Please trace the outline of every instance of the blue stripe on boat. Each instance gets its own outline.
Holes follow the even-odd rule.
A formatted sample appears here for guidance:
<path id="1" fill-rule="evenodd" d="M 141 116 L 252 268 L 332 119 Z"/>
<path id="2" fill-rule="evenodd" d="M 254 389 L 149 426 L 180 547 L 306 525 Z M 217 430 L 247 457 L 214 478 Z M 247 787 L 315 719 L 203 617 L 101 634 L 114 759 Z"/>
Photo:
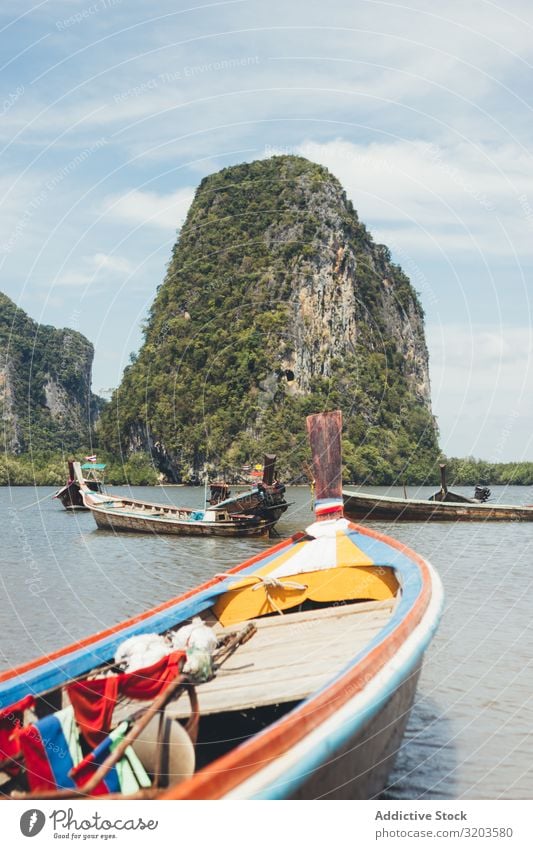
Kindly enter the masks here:
<path id="1" fill-rule="evenodd" d="M 286 773 L 282 779 L 278 778 L 253 797 L 259 799 L 284 799 L 298 788 L 312 771 L 317 769 L 332 756 L 332 751 L 340 747 L 356 733 L 376 714 L 399 685 L 416 666 L 430 641 L 438 623 L 439 615 L 436 615 L 433 627 L 416 653 L 410 656 L 400 669 L 396 670 L 384 683 L 380 691 L 365 711 L 359 711 L 345 722 L 335 732 L 319 742 L 290 769 Z M 423 587 L 423 583 L 419 568 L 411 559 L 401 552 L 380 541 L 352 532 L 358 539 L 353 541 L 362 549 L 362 538 L 370 544 L 364 547 L 365 552 L 373 557 L 379 553 L 387 554 L 388 564 L 383 557 L 377 560 L 380 565 L 392 565 L 397 571 L 402 589 L 401 599 L 390 620 L 375 637 L 326 684 L 291 711 L 296 712 L 320 693 L 327 690 L 330 686 L 358 664 L 393 632 L 413 607 Z M 268 726 L 267 731 L 271 731 L 275 724 Z"/>
<path id="2" fill-rule="evenodd" d="M 104 762 L 110 753 L 113 740 L 108 736 L 95 748 L 91 754 L 90 759 L 91 763 L 95 765 L 95 772 Z M 120 782 L 115 764 L 108 772 L 103 781 L 109 793 L 117 793 L 121 792 Z"/>
<path id="3" fill-rule="evenodd" d="M 218 596 L 226 591 L 230 582 L 265 565 L 281 553 L 276 551 L 214 586 L 183 601 L 178 601 L 173 605 L 128 627 L 121 629 L 89 647 L 83 647 L 55 660 L 50 661 L 19 677 L 5 681 L 0 684 L 0 704 L 7 705 L 13 704 L 27 694 L 38 694 L 62 684 L 89 671 L 93 668 L 112 659 L 118 646 L 127 638 L 134 635 L 153 632 L 162 632 L 205 610 L 214 604 Z M 287 551 L 302 540 L 299 540 L 283 550 Z"/>
<path id="4" fill-rule="evenodd" d="M 341 748 L 351 737 L 362 729 L 366 723 L 370 722 L 400 685 L 416 668 L 431 640 L 438 623 L 437 616 L 434 627 L 416 653 L 410 655 L 405 664 L 400 668 L 394 671 L 384 683 L 381 689 L 372 702 L 364 711 L 357 711 L 332 733 L 315 744 L 314 748 L 305 755 L 291 768 L 286 771 L 285 775 L 266 786 L 263 790 L 249 798 L 274 800 L 287 798 L 304 782 L 308 775 L 332 758 L 332 753 L 337 749 Z"/>
<path id="5" fill-rule="evenodd" d="M 36 722 L 35 727 L 39 733 L 43 747 L 43 751 L 59 788 L 72 789 L 76 787 L 69 773 L 74 765 L 70 752 L 68 742 L 64 734 L 62 724 L 54 713 Z"/>

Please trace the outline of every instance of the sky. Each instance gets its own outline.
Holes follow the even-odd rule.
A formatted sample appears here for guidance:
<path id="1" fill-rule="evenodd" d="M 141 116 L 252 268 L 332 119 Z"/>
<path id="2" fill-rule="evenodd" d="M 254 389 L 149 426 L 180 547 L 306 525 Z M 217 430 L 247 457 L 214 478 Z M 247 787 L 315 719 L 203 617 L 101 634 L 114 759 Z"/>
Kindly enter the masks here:
<path id="1" fill-rule="evenodd" d="M 201 178 L 225 166 L 281 153 L 296 153 L 327 166 L 340 181 L 376 242 L 386 243 L 417 289 L 425 312 L 433 407 L 439 425 L 441 446 L 448 456 L 475 456 L 494 461 L 533 460 L 533 337 L 532 333 L 533 209 L 533 5 L 525 0 L 455 2 L 355 0 L 232 0 L 212 3 L 127 0 L 3 0 L 0 9 L 0 289 L 39 322 L 78 329 L 95 344 L 93 390 L 107 395 L 141 342 L 141 325 L 164 275 L 176 237 Z"/>

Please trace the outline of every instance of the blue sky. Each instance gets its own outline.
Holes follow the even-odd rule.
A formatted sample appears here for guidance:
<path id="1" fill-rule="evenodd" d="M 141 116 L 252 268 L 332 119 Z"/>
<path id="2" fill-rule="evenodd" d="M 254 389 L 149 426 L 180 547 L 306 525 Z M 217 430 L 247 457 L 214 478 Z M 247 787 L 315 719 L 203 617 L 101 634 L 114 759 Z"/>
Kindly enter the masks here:
<path id="1" fill-rule="evenodd" d="M 420 294 L 425 311 L 434 411 L 438 418 L 443 449 L 450 455 L 483 457 L 492 460 L 533 459 L 533 384 L 531 314 L 533 247 L 533 161 L 531 153 L 533 90 L 533 7 L 527 2 L 381 2 L 362 0 L 321 2 L 241 0 L 220 3 L 58 0 L 30 4 L 22 0 L 3 0 L 1 8 L 0 103 L 0 288 L 39 321 L 79 329 L 95 344 L 94 388 L 98 393 L 117 385 L 130 353 L 140 347 L 140 325 L 164 275 L 174 238 L 201 177 L 224 166 L 281 152 L 299 153 L 328 166 L 339 179 L 377 241 L 387 243 Z"/>

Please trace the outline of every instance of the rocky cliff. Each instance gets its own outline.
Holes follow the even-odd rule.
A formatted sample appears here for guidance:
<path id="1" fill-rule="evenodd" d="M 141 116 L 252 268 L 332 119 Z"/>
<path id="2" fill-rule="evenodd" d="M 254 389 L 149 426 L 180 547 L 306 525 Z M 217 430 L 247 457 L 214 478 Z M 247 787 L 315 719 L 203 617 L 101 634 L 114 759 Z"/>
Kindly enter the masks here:
<path id="1" fill-rule="evenodd" d="M 98 413 L 102 401 L 91 393 L 91 372 L 94 350 L 90 342 L 77 331 L 66 329 L 61 330 L 37 324 L 4 295 L 0 292 L 0 410 L 3 426 L 0 435 L 0 447 L 9 453 L 17 454 L 32 450 L 36 451 L 60 449 L 71 450 L 83 445 L 89 445 L 91 424 Z"/>
<path id="2" fill-rule="evenodd" d="M 299 157 L 282 156 L 228 168 L 202 180 L 172 255 L 166 277 L 157 294 L 146 323 L 144 346 L 126 373 L 102 422 L 102 435 L 109 449 L 150 449 L 160 468 L 173 480 L 208 461 L 222 468 L 259 458 L 264 449 L 277 452 L 286 474 L 299 475 L 306 463 L 305 415 L 316 410 L 341 406 L 345 423 L 344 455 L 347 478 L 380 482 L 406 476 L 420 480 L 438 452 L 436 428 L 431 412 L 428 364 L 421 305 L 405 274 L 392 261 L 386 247 L 375 244 L 337 180 L 324 168 Z"/>

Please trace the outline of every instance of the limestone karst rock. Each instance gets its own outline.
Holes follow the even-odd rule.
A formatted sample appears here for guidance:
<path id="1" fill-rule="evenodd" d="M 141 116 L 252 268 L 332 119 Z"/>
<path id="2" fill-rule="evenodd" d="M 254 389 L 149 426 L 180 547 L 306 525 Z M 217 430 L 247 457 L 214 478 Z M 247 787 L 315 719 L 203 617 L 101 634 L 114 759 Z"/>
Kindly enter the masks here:
<path id="1" fill-rule="evenodd" d="M 276 452 L 284 474 L 298 476 L 305 464 L 304 416 L 312 411 L 342 407 L 345 426 L 343 451 L 347 477 L 358 481 L 369 477 L 376 483 L 398 479 L 409 466 L 411 479 L 421 479 L 438 452 L 436 424 L 431 413 L 428 362 L 421 304 L 406 275 L 391 260 L 387 247 L 375 244 L 338 182 L 326 169 L 299 157 L 280 156 L 226 168 L 202 180 L 172 253 L 166 278 L 159 288 L 146 322 L 144 343 L 102 419 L 102 439 L 114 451 L 148 449 L 168 478 L 178 481 L 187 468 L 200 469 L 206 461 L 224 469 L 260 457 L 264 449 Z"/>
<path id="2" fill-rule="evenodd" d="M 22 453 L 31 449 L 36 451 L 62 449 L 67 451 L 90 443 L 91 425 L 97 415 L 102 402 L 91 391 L 91 373 L 94 350 L 92 344 L 78 331 L 67 329 L 58 329 L 35 322 L 6 296 L 0 292 L 0 413 L 2 420 L 0 443 L 2 450 L 12 454 Z"/>

